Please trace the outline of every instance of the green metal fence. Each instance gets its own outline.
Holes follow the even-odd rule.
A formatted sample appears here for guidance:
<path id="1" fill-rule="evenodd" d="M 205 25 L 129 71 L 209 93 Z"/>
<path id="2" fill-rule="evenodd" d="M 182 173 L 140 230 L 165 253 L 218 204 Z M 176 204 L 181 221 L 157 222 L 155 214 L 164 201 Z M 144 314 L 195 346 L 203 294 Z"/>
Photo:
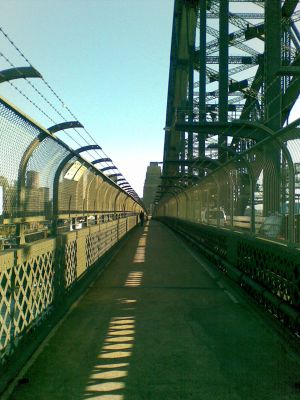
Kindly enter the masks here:
<path id="1" fill-rule="evenodd" d="M 143 208 L 135 199 L 123 190 L 114 182 L 81 157 L 79 151 L 74 151 L 2 98 L 0 98 L 0 295 L 0 369 L 4 368 L 17 351 L 24 339 L 33 332 L 72 294 L 95 268 L 97 261 L 136 225 L 138 212 Z M 0 386 L 1 391 L 4 379 Z"/>
<path id="2" fill-rule="evenodd" d="M 191 239 L 216 266 L 229 275 L 248 291 L 279 319 L 299 334 L 300 330 L 300 165 L 300 139 L 299 120 L 275 133 L 271 134 L 248 150 L 236 155 L 227 162 L 206 173 L 186 189 L 179 180 L 164 191 L 161 199 L 156 208 L 156 217 L 177 231 Z"/>
<path id="3" fill-rule="evenodd" d="M 263 140 L 248 150 L 237 155 L 224 164 L 216 167 L 214 171 L 209 170 L 199 177 L 193 177 L 194 184 L 187 188 L 182 185 L 179 178 L 174 185 L 165 188 L 164 195 L 158 205 L 156 212 L 157 216 L 164 216 L 180 218 L 202 224 L 214 226 L 224 229 L 236 230 L 252 236 L 263 237 L 292 246 L 298 246 L 300 242 L 300 130 L 296 122 L 274 134 L 271 133 Z"/>

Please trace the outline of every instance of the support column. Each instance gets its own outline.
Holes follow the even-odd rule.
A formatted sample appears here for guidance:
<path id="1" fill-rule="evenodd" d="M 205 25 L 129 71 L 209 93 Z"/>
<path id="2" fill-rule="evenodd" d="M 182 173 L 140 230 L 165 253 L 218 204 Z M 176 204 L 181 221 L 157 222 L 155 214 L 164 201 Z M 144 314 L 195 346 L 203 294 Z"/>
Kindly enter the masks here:
<path id="1" fill-rule="evenodd" d="M 188 122 L 191 123 L 193 122 L 193 112 L 194 90 L 194 48 L 193 46 L 189 46 L 189 74 L 188 72 L 189 78 L 188 100 Z M 193 157 L 193 136 L 194 136 L 193 132 L 188 132 L 188 160 L 191 160 Z M 192 168 L 188 166 L 189 174 L 189 175 L 192 174 Z"/>
<path id="2" fill-rule="evenodd" d="M 265 93 L 265 122 L 268 127 L 275 131 L 281 127 L 281 100 L 282 96 L 281 83 L 281 77 L 276 75 L 280 69 L 281 63 L 281 0 L 265 0 L 265 55 L 264 59 Z"/>
<path id="3" fill-rule="evenodd" d="M 229 23 L 229 0 L 220 0 L 219 23 L 219 122 L 227 122 L 228 118 L 228 56 L 229 52 L 228 47 Z M 227 154 L 220 149 L 219 158 L 221 162 L 226 161 Z M 227 146 L 227 138 L 219 138 L 219 146 Z"/>
<path id="4" fill-rule="evenodd" d="M 200 0 L 200 46 L 199 57 L 200 55 L 199 64 L 199 121 L 206 121 L 206 27 L 207 23 L 206 18 L 206 0 Z M 205 134 L 198 134 L 198 138 L 199 146 L 198 150 L 199 152 L 199 157 L 205 157 Z"/>
<path id="5" fill-rule="evenodd" d="M 188 122 L 192 123 L 194 119 L 194 64 L 195 48 L 196 26 L 197 13 L 196 9 L 195 4 L 191 3 L 186 8 L 187 17 L 186 22 L 187 37 L 188 67 Z M 194 144 L 194 132 L 188 132 L 188 149 L 187 159 L 192 160 L 194 156 L 193 152 Z M 189 175 L 191 175 L 193 170 L 189 165 L 188 170 Z"/>
<path id="6" fill-rule="evenodd" d="M 281 65 L 281 0 L 265 0 L 265 54 L 264 61 L 265 101 L 265 124 L 275 132 L 281 127 L 281 102 L 282 98 L 281 77 L 276 75 Z M 280 149 L 274 145 L 264 149 L 265 163 L 263 184 L 264 198 L 264 215 L 273 214 L 280 211 Z"/>

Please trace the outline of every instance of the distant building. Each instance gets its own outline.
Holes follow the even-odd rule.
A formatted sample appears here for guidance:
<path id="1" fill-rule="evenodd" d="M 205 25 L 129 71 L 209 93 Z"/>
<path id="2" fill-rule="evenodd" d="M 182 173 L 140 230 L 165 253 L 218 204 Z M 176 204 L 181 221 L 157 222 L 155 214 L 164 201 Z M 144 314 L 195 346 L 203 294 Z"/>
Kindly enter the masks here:
<path id="1" fill-rule="evenodd" d="M 146 176 L 144 185 L 143 194 L 143 202 L 146 208 L 150 214 L 151 214 L 153 210 L 155 194 L 159 184 L 160 186 L 161 176 L 161 167 L 160 167 L 158 162 L 150 162 L 150 164 L 147 168 Z"/>
<path id="2" fill-rule="evenodd" d="M 32 170 L 28 170 L 26 173 L 26 185 L 28 188 L 35 189 L 39 188 L 40 184 L 40 177 L 39 172 Z"/>
<path id="3" fill-rule="evenodd" d="M 25 202 L 24 206 L 25 210 L 24 211 L 29 215 L 33 215 L 38 214 L 43 215 L 48 211 L 49 205 L 49 200 L 50 192 L 48 187 L 40 187 L 40 175 L 38 171 L 29 170 L 26 174 Z"/>

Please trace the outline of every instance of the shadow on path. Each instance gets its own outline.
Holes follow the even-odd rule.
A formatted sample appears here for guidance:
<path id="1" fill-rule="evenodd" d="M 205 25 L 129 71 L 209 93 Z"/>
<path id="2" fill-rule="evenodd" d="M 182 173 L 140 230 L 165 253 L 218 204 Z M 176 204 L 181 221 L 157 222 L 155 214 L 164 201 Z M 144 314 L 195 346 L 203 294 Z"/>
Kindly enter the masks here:
<path id="1" fill-rule="evenodd" d="M 166 227 L 152 220 L 143 227 L 138 227 L 111 263 L 56 332 L 27 374 L 28 383 L 18 386 L 12 395 L 11 400 L 81 400 L 85 399 L 102 400 L 187 400 L 220 400 L 251 399 L 293 400 L 299 397 L 294 383 L 299 380 L 299 362 L 289 355 L 279 340 L 260 318 L 244 304 L 242 299 L 234 303 L 218 280 L 212 279 L 180 241 Z"/>

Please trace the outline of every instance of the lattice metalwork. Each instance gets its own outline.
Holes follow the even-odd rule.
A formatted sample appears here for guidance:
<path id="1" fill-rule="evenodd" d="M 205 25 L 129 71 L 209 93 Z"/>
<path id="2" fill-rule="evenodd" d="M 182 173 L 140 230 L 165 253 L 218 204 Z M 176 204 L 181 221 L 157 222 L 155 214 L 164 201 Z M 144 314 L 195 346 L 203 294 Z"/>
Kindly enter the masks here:
<path id="1" fill-rule="evenodd" d="M 86 243 L 87 267 L 89 267 L 95 263 L 101 256 L 104 252 L 104 250 L 102 246 L 102 239 L 103 233 L 101 231 L 90 234 L 86 238 Z"/>
<path id="2" fill-rule="evenodd" d="M 55 239 L 49 239 L 30 245 L 24 250 L 9 250 L 0 255 L 0 340 L 0 364 L 4 363 L 14 350 L 22 337 L 35 327 L 54 310 L 56 296 L 63 296 L 68 293 L 86 270 L 94 266 L 101 257 L 123 236 L 137 224 L 137 217 L 130 216 L 119 219 L 72 232 L 66 233 Z M 62 273 L 63 279 L 59 281 Z"/>
<path id="3" fill-rule="evenodd" d="M 68 240 L 65 246 L 65 258 L 64 262 L 65 268 L 65 282 L 66 288 L 70 287 L 76 280 L 77 276 L 77 245 L 76 238 L 73 239 L 75 240 Z"/>
<path id="4" fill-rule="evenodd" d="M 273 248 L 267 248 L 261 244 L 245 241 L 238 244 L 238 262 L 239 268 L 255 281 L 259 283 L 285 302 L 296 307 L 300 307 L 300 266 L 298 260 L 291 254 L 286 253 L 288 252 L 277 251 Z"/>
<path id="5" fill-rule="evenodd" d="M 44 318 L 49 311 L 49 307 L 53 300 L 54 289 L 53 284 L 54 273 L 53 258 L 53 251 L 48 251 L 28 259 L 14 268 L 15 277 L 14 304 L 14 319 L 15 335 L 18 336 L 29 326 L 33 324 L 38 324 L 41 318 Z"/>
<path id="6" fill-rule="evenodd" d="M 3 263 L 2 267 L 0 271 L 0 288 L 1 292 L 0 299 L 0 365 L 4 362 L 8 356 L 10 352 L 11 346 L 10 341 L 11 337 L 12 325 L 12 309 L 11 311 L 12 303 L 12 273 L 13 269 L 11 265 L 8 266 Z"/>

